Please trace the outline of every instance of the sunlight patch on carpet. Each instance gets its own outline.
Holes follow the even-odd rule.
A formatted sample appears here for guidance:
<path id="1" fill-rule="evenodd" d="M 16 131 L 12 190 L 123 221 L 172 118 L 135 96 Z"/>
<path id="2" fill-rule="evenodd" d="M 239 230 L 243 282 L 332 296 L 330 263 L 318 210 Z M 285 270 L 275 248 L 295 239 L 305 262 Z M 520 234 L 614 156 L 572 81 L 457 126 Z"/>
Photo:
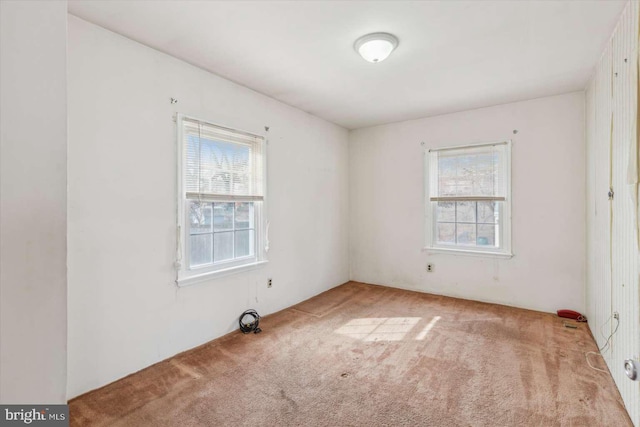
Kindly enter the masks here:
<path id="1" fill-rule="evenodd" d="M 441 318 L 440 316 L 435 316 L 415 338 L 417 340 L 422 340 L 426 337 L 429 332 Z"/>
<path id="2" fill-rule="evenodd" d="M 394 317 L 390 318 L 360 318 L 351 320 L 334 332 L 364 341 L 401 341 L 406 335 L 422 318 L 420 317 Z"/>

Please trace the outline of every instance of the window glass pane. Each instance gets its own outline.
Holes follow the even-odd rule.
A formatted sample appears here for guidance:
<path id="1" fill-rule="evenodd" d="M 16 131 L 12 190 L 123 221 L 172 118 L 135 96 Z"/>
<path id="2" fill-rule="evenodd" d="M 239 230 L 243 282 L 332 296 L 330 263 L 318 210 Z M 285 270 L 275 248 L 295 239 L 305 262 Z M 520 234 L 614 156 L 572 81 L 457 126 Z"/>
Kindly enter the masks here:
<path id="1" fill-rule="evenodd" d="M 233 251 L 234 249 L 234 233 L 232 232 L 214 233 L 214 261 L 218 262 L 232 259 L 234 255 Z"/>
<path id="2" fill-rule="evenodd" d="M 457 222 L 474 223 L 476 222 L 476 202 L 468 202 L 456 202 Z"/>
<path id="3" fill-rule="evenodd" d="M 232 230 L 233 228 L 234 203 L 219 203 L 215 202 L 213 206 L 214 231 L 221 231 Z"/>
<path id="4" fill-rule="evenodd" d="M 190 237 L 190 266 L 193 267 L 206 264 L 210 264 L 213 262 L 212 255 L 212 234 L 196 234 L 191 236 Z"/>
<path id="5" fill-rule="evenodd" d="M 497 225 L 491 225 L 479 224 L 477 228 L 477 246 L 491 246 L 495 247 L 496 243 L 495 238 Z"/>
<path id="6" fill-rule="evenodd" d="M 437 231 L 437 242 L 440 243 L 451 244 L 455 244 L 455 224 L 449 223 L 438 223 L 436 233 Z"/>
<path id="7" fill-rule="evenodd" d="M 239 229 L 254 228 L 254 210 L 253 202 L 236 202 L 235 205 L 236 212 L 235 213 L 235 229 Z"/>
<path id="8" fill-rule="evenodd" d="M 235 231 L 235 254 L 236 258 L 241 257 L 250 256 L 254 254 L 253 245 L 254 247 L 254 230 L 244 230 L 240 231 Z"/>
<path id="9" fill-rule="evenodd" d="M 497 205 L 497 202 L 487 201 L 477 201 L 477 207 L 478 223 L 492 224 L 496 223 Z"/>
<path id="10" fill-rule="evenodd" d="M 457 243 L 463 245 L 476 245 L 476 224 L 457 224 Z"/>
<path id="11" fill-rule="evenodd" d="M 212 231 L 212 208 L 211 203 L 204 203 L 191 201 L 189 204 L 189 216 L 190 234 L 209 233 Z"/>
<path id="12" fill-rule="evenodd" d="M 437 202 L 437 221 L 442 222 L 455 222 L 455 202 Z"/>

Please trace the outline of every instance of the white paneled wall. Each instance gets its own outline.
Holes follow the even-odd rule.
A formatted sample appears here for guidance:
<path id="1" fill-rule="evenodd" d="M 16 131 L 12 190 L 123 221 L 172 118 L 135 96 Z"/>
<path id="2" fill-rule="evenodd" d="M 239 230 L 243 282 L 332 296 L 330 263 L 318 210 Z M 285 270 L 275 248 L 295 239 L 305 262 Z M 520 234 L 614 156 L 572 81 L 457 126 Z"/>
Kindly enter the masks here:
<path id="1" fill-rule="evenodd" d="M 613 318 L 614 311 L 620 314 L 620 324 L 612 338 L 610 345 L 602 350 L 602 354 L 620 391 L 628 411 L 636 426 L 640 425 L 640 382 L 632 382 L 625 376 L 623 365 L 624 359 L 640 357 L 640 322 L 638 282 L 638 248 L 633 199 L 630 192 L 637 187 L 628 185 L 629 161 L 631 144 L 639 144 L 636 132 L 637 110 L 638 59 L 638 26 L 639 2 L 630 2 L 621 17 L 613 36 L 598 65 L 586 93 L 587 149 L 587 248 L 588 258 L 587 285 L 587 307 L 590 327 L 599 347 L 604 346 L 608 336 L 615 331 L 617 322 Z M 610 186 L 615 192 L 613 200 L 609 202 L 607 194 Z"/>
<path id="2" fill-rule="evenodd" d="M 638 358 L 640 352 L 638 274 L 638 253 L 634 213 L 634 204 L 627 184 L 630 145 L 638 142 L 633 122 L 637 120 L 637 74 L 638 22 L 638 2 L 632 2 L 622 17 L 617 30 L 612 40 L 613 104 L 612 151 L 612 176 L 613 188 L 619 194 L 613 199 L 612 256 L 613 263 L 612 288 L 612 309 L 620 313 L 620 328 L 612 347 L 612 372 L 636 424 L 640 425 L 640 383 L 628 380 L 621 368 L 624 359 L 631 357 Z"/>
<path id="3" fill-rule="evenodd" d="M 604 330 L 604 325 L 611 317 L 611 279 L 610 234 L 610 208 L 607 196 L 610 183 L 609 165 L 610 160 L 611 106 L 611 73 L 605 70 L 610 70 L 610 50 L 607 49 L 598 66 L 595 74 L 588 87 L 586 95 L 587 109 L 586 113 L 587 129 L 587 235 L 587 316 L 590 320 L 591 328 L 596 325 L 603 330 L 592 330 L 598 344 L 602 346 L 611 330 Z"/>

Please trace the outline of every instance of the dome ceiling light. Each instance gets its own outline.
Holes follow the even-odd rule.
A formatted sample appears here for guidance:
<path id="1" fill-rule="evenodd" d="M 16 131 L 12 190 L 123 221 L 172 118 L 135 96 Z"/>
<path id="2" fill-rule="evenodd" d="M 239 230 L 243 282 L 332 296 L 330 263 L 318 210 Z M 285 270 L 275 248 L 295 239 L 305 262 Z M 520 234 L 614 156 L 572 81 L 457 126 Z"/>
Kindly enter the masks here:
<path id="1" fill-rule="evenodd" d="M 381 62 L 389 56 L 398 45 L 398 40 L 394 35 L 387 33 L 371 33 L 357 39 L 354 45 L 355 50 L 368 62 L 376 63 Z"/>

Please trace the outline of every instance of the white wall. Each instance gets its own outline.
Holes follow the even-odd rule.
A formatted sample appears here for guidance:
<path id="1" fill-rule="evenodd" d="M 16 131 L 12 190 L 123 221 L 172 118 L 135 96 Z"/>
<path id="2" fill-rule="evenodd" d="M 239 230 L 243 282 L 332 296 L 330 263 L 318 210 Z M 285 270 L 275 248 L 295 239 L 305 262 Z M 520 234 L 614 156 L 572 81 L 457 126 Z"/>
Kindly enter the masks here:
<path id="1" fill-rule="evenodd" d="M 165 358 L 208 341 L 237 328 L 237 318 L 243 310 L 253 307 L 264 315 L 289 306 L 348 280 L 348 131 L 74 17 L 70 16 L 68 40 L 69 80 L 69 398 L 96 388 Z M 262 268 L 179 289 L 174 285 L 175 213 L 175 125 L 171 118 L 176 111 L 255 133 L 264 133 L 264 125 L 270 126 L 268 153 L 268 202 L 270 223 L 270 263 Z M 266 289 L 267 278 L 273 278 L 273 288 Z M 178 98 L 178 104 L 170 105 L 170 97 Z"/>
<path id="2" fill-rule="evenodd" d="M 584 94 L 580 92 L 440 116 L 356 130 L 350 133 L 350 246 L 351 280 L 381 284 L 550 312 L 560 308 L 584 310 L 585 250 L 585 189 Z M 500 259 L 424 252 L 423 155 L 422 140 L 430 148 L 512 138 L 512 201 L 513 259 Z M 428 262 L 435 264 L 435 272 L 424 271 Z"/>
<path id="3" fill-rule="evenodd" d="M 0 103 L 0 255 L 0 403 L 66 403 L 66 349 L 67 345 L 66 316 L 67 277 L 66 266 L 66 184 L 67 116 L 66 93 L 66 1 L 1 1 L 0 6 Z"/>

